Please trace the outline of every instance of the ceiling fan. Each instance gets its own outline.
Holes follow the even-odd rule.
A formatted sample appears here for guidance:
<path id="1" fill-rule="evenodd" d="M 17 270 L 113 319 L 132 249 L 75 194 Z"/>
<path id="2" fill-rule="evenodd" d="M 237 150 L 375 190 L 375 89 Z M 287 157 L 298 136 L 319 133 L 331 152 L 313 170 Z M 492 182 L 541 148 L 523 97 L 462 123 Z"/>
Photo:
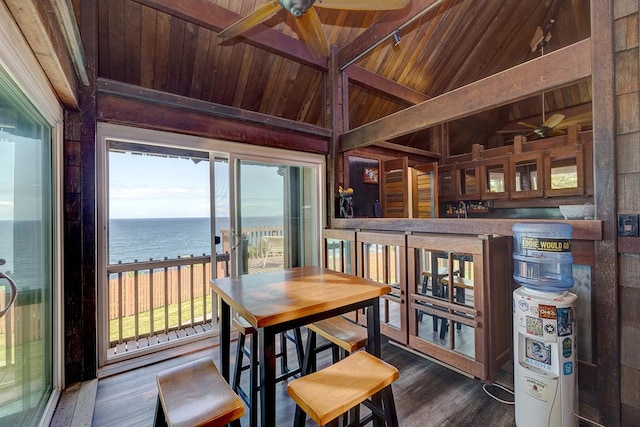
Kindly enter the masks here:
<path id="1" fill-rule="evenodd" d="M 270 0 L 265 4 L 257 8 L 256 10 L 220 32 L 217 36 L 225 40 L 236 36 L 256 26 L 270 18 L 282 9 L 286 10 L 296 18 L 298 34 L 302 40 L 309 48 L 313 55 L 319 58 L 327 57 L 329 53 L 329 45 L 325 35 L 319 18 L 313 6 L 331 9 L 371 11 L 401 9 L 409 4 L 411 0 Z"/>
<path id="2" fill-rule="evenodd" d="M 535 135 L 540 138 L 545 138 L 551 136 L 556 136 L 565 134 L 565 130 L 572 125 L 587 126 L 591 125 L 592 121 L 592 112 L 586 112 L 565 119 L 565 115 L 557 113 L 552 115 L 544 121 L 541 125 L 537 126 L 526 122 L 517 122 L 517 124 L 525 128 L 532 130 L 530 134 L 525 136 Z M 501 130 L 497 132 L 500 134 L 521 134 L 525 132 L 525 129 L 513 129 L 511 130 Z"/>

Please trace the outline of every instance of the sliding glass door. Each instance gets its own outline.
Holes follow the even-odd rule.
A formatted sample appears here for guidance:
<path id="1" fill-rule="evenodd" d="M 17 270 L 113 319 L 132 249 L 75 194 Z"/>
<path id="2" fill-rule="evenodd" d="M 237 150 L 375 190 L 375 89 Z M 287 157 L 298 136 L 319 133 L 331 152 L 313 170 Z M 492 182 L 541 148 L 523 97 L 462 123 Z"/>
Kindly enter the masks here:
<path id="1" fill-rule="evenodd" d="M 211 278 L 276 270 L 291 266 L 318 265 L 320 260 L 320 245 L 323 156 L 274 149 L 101 123 L 98 127 L 99 154 L 98 217 L 98 234 L 99 284 L 99 364 L 101 368 L 126 359 L 133 359 L 171 347 L 206 339 L 217 332 L 215 299 L 208 288 Z"/>
<path id="2" fill-rule="evenodd" d="M 250 274 L 318 263 L 319 251 L 318 177 L 314 166 L 291 163 L 263 158 L 233 157 L 232 163 L 235 167 L 234 176 L 234 188 L 232 204 L 233 221 L 231 225 L 235 241 L 232 259 L 236 274 Z"/>
<path id="3" fill-rule="evenodd" d="M 52 128 L 19 90 L 0 64 L 0 425 L 10 426 L 37 425 L 43 416 L 54 387 L 53 312 L 53 221 Z"/>

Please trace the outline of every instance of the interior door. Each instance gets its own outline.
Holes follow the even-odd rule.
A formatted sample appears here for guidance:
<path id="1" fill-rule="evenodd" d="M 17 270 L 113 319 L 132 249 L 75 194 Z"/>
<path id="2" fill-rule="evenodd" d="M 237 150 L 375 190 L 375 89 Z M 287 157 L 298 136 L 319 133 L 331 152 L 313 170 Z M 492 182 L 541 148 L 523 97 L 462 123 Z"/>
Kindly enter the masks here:
<path id="1" fill-rule="evenodd" d="M 41 126 L 35 119 L 21 130 L 20 120 L 29 119 L 18 110 L 14 110 L 16 119 L 14 127 L 0 129 L 0 425 L 37 425 L 43 414 L 52 390 L 53 379 L 52 334 L 52 279 L 51 136 L 49 126 Z M 0 106 L 3 98 L 0 92 Z"/>

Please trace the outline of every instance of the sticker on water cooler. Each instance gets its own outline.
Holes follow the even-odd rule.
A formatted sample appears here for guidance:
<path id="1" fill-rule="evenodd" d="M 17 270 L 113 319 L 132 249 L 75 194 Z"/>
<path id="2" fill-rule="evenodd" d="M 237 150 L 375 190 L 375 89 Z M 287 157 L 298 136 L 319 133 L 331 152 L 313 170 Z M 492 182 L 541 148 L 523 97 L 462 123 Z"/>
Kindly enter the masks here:
<path id="1" fill-rule="evenodd" d="M 569 338 L 565 338 L 562 343 L 562 352 L 564 357 L 567 358 L 571 357 L 572 353 L 572 340 Z"/>
<path id="2" fill-rule="evenodd" d="M 529 395 L 544 402 L 546 402 L 548 398 L 548 385 L 540 381 L 533 378 L 525 377 L 525 392 Z"/>
<path id="3" fill-rule="evenodd" d="M 544 342 L 532 339 L 527 337 L 525 340 L 525 357 L 524 361 L 528 364 L 545 370 L 550 371 L 552 367 L 552 354 L 551 345 L 547 344 Z"/>
<path id="4" fill-rule="evenodd" d="M 556 239 L 532 237 L 522 237 L 522 250 L 532 250 L 546 252 L 571 252 L 571 239 Z"/>
<path id="5" fill-rule="evenodd" d="M 544 336 L 542 319 L 536 317 L 526 316 L 526 328 L 527 334 L 543 337 Z"/>
<path id="6" fill-rule="evenodd" d="M 538 308 L 539 316 L 540 317 L 546 319 L 555 319 L 557 318 L 556 307 L 547 305 L 539 304 Z"/>
<path id="7" fill-rule="evenodd" d="M 557 330 L 558 336 L 567 336 L 573 334 L 573 327 L 572 323 L 573 315 L 573 311 L 571 307 L 565 308 L 557 308 Z"/>
<path id="8" fill-rule="evenodd" d="M 566 376 L 568 376 L 573 374 L 573 362 L 565 362 L 563 365 L 563 374 Z"/>
<path id="9" fill-rule="evenodd" d="M 518 305 L 521 311 L 526 312 L 529 310 L 529 305 L 524 299 L 518 301 Z"/>

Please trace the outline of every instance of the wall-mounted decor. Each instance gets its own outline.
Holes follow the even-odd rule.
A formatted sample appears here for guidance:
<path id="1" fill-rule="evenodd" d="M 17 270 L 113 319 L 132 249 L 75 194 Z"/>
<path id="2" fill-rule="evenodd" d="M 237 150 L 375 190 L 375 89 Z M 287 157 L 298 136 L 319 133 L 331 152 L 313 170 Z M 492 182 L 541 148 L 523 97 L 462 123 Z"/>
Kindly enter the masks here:
<path id="1" fill-rule="evenodd" d="M 373 184 L 377 184 L 378 182 L 378 168 L 364 167 L 364 177 L 363 182 L 366 183 Z"/>

